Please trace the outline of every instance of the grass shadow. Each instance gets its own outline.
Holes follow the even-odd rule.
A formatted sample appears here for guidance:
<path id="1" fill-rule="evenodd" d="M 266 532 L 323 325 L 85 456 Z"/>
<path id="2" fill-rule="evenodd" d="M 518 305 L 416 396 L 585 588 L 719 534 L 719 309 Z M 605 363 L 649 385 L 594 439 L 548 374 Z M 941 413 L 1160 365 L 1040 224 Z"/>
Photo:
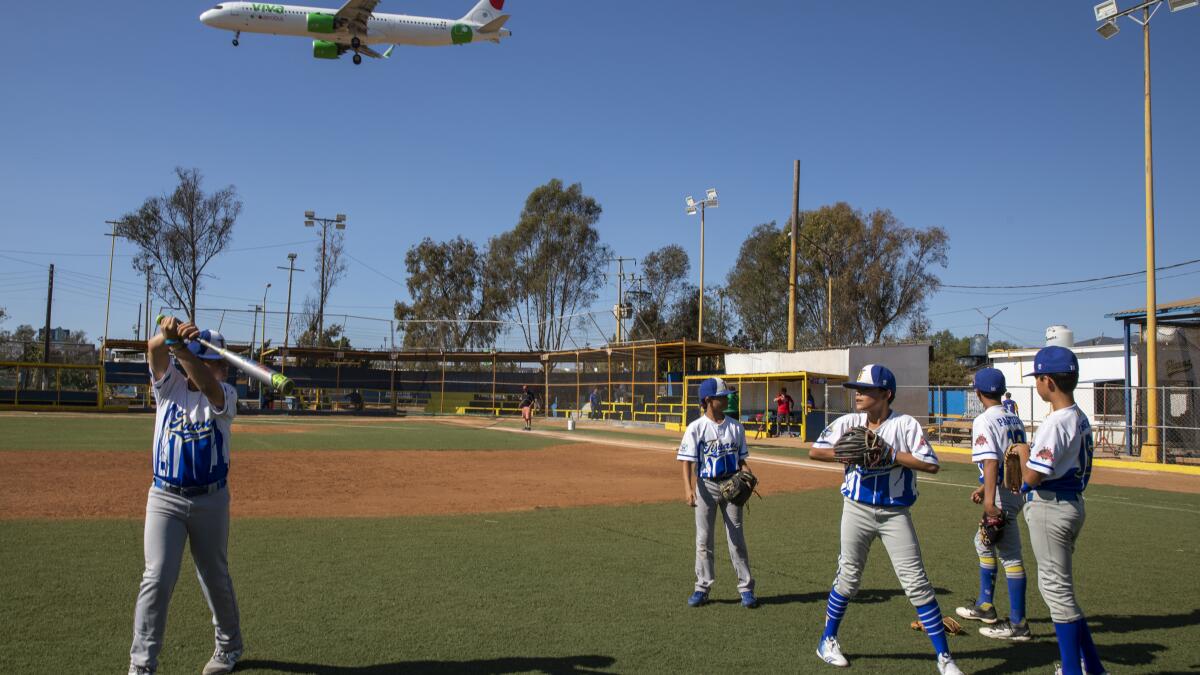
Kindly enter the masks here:
<path id="1" fill-rule="evenodd" d="M 758 600 L 760 605 L 807 604 L 827 601 L 828 591 L 797 593 L 770 595 L 759 595 Z M 852 599 L 852 604 L 875 604 L 888 602 L 894 598 L 906 595 L 902 589 L 866 589 L 861 591 Z M 740 598 L 709 599 L 709 604 L 740 604 Z M 935 592 L 939 594 L 949 593 L 948 589 L 935 588 Z"/>
<path id="2" fill-rule="evenodd" d="M 1032 669 L 1051 671 L 1056 663 L 1061 661 L 1057 642 L 1052 639 L 1036 639 L 1031 642 L 1018 645 L 997 641 L 993 647 L 975 650 L 969 650 L 955 640 L 950 643 L 957 659 L 963 661 L 970 659 L 1000 659 L 998 664 L 984 668 L 970 668 L 973 675 L 992 675 Z M 1167 646 L 1156 643 L 1124 643 L 1113 645 L 1100 645 L 1100 657 L 1106 666 L 1117 665 L 1129 667 L 1150 665 L 1156 659 L 1156 654 L 1167 650 Z M 889 659 L 933 662 L 934 657 L 931 650 L 927 649 L 919 652 L 909 653 L 877 653 L 855 654 L 847 651 L 847 656 L 852 662 L 856 660 Z"/>
<path id="3" fill-rule="evenodd" d="M 503 675 L 511 673 L 540 672 L 549 675 L 563 675 L 597 673 L 612 666 L 617 659 L 601 655 L 578 655 L 561 657 L 506 657 L 465 661 L 408 661 L 362 666 L 342 666 L 282 661 L 266 659 L 259 660 L 255 659 L 239 662 L 238 670 L 254 668 L 281 673 L 308 675 L 396 675 L 400 674 L 447 675 L 462 673 L 481 675 Z"/>

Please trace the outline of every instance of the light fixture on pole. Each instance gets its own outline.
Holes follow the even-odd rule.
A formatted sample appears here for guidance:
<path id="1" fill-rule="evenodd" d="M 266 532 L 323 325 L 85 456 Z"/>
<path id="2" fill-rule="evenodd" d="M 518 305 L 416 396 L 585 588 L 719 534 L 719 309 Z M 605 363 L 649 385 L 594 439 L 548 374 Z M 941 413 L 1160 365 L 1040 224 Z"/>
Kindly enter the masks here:
<path id="1" fill-rule="evenodd" d="M 704 277 L 705 259 L 705 208 L 717 208 L 719 205 L 716 188 L 707 188 L 705 199 L 698 202 L 690 195 L 685 198 L 687 215 L 695 215 L 699 210 L 700 218 L 700 254 L 699 277 L 698 322 L 698 341 L 703 342 Z"/>
<path id="2" fill-rule="evenodd" d="M 1154 209 L 1150 56 L 1150 21 L 1164 0 L 1146 0 L 1127 10 L 1118 10 L 1116 0 L 1106 0 L 1094 7 L 1096 20 L 1109 24 L 1107 28 L 1103 25 L 1098 28 L 1100 35 L 1107 39 L 1117 35 L 1116 21 L 1126 16 L 1141 25 L 1143 34 L 1143 74 L 1144 130 L 1146 277 L 1146 324 L 1144 333 L 1146 348 L 1146 437 L 1139 456 L 1143 462 L 1159 462 L 1160 430 L 1156 423 L 1159 419 L 1157 363 L 1157 315 L 1154 228 Z M 1200 5 L 1200 0 L 1167 0 L 1172 13 Z M 1134 15 L 1140 11 L 1141 17 Z"/>
<path id="3" fill-rule="evenodd" d="M 304 226 L 309 227 L 315 227 L 318 222 L 321 226 L 321 236 L 322 246 L 321 251 L 320 294 L 318 302 L 317 333 L 315 337 L 316 345 L 320 346 L 323 333 L 323 316 L 326 297 L 326 271 L 327 237 L 328 230 L 331 225 L 337 230 L 345 230 L 347 218 L 345 214 L 339 213 L 333 218 L 317 217 L 314 211 L 309 210 L 304 213 L 305 217 Z"/>
<path id="4" fill-rule="evenodd" d="M 288 253 L 289 266 L 285 268 L 277 266 L 277 269 L 285 269 L 289 272 L 288 281 L 288 293 L 285 318 L 285 328 L 284 347 L 281 356 L 281 372 L 285 371 L 288 355 L 288 351 L 290 331 L 290 310 L 292 290 L 292 279 L 294 271 L 299 271 L 303 272 L 304 270 L 294 267 L 297 253 Z"/>

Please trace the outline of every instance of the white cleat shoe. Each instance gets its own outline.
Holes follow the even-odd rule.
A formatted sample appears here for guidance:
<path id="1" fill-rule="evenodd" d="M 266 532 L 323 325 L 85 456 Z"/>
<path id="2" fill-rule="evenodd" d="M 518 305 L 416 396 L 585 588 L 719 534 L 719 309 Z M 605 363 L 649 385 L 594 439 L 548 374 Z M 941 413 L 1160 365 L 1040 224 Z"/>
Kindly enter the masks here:
<path id="1" fill-rule="evenodd" d="M 995 639 L 1023 642 L 1031 641 L 1032 636 L 1027 621 L 1023 621 L 1019 624 L 1014 624 L 1009 620 L 1006 619 L 993 626 L 985 626 L 980 628 L 979 631 L 983 636 Z"/>
<path id="2" fill-rule="evenodd" d="M 148 667 L 138 666 L 131 664 L 128 671 L 128 675 L 155 675 L 155 671 Z"/>
<path id="3" fill-rule="evenodd" d="M 217 648 L 203 670 L 203 675 L 223 675 L 232 672 L 237 662 L 241 657 L 244 651 L 240 649 L 231 651 L 227 651 Z"/>
<path id="4" fill-rule="evenodd" d="M 817 656 L 827 663 L 834 666 L 841 667 L 848 667 L 849 663 L 842 653 L 839 642 L 836 637 L 827 637 L 821 641 L 816 652 Z"/>
<path id="5" fill-rule="evenodd" d="M 1055 675 L 1062 675 L 1063 671 L 1060 663 L 1055 665 Z M 1081 671 L 1087 675 L 1086 665 L 1085 661 L 1081 659 Z M 1108 671 L 1105 670 L 1100 673 L 1094 675 L 1108 675 Z"/>
<path id="6" fill-rule="evenodd" d="M 950 654 L 939 654 L 937 660 L 937 667 L 940 675 L 964 675 L 954 661 Z"/>

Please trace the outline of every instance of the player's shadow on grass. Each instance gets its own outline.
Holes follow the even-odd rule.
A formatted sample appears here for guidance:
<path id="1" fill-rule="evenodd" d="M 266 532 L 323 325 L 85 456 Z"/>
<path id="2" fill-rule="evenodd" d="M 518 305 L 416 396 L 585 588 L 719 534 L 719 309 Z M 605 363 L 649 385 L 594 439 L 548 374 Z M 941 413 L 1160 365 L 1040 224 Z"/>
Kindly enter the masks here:
<path id="1" fill-rule="evenodd" d="M 409 661 L 363 666 L 342 666 L 267 660 L 247 660 L 239 662 L 239 670 L 255 668 L 275 672 L 308 675 L 447 675 L 463 673 L 482 675 L 502 675 L 510 673 L 539 672 L 549 675 L 564 675 L 596 673 L 600 669 L 610 668 L 617 660 L 613 657 L 598 655 L 578 655 L 561 657 L 507 657 L 466 661 Z"/>
<path id="2" fill-rule="evenodd" d="M 1087 615 L 1086 620 L 1092 633 L 1132 633 L 1148 630 L 1159 630 L 1194 626 L 1200 623 L 1200 609 L 1194 609 L 1190 612 L 1186 613 L 1159 615 L 1121 615 L 1113 614 Z M 1045 624 L 1047 631 L 1052 631 L 1052 620 L 1048 618 L 1030 619 L 1031 624 Z"/>
<path id="3" fill-rule="evenodd" d="M 817 592 L 770 595 L 760 595 L 758 599 L 760 605 L 805 604 L 826 602 L 829 592 L 826 590 Z M 899 596 L 904 596 L 904 591 L 900 589 L 863 589 L 852 600 L 852 604 L 877 604 L 887 602 Z M 733 604 L 740 603 L 740 599 L 715 599 L 710 601 L 717 604 Z M 942 594 L 950 593 L 947 589 L 935 588 L 935 593 Z"/>
<path id="4" fill-rule="evenodd" d="M 1015 646 L 1010 643 L 996 642 L 979 636 L 979 640 L 987 640 L 987 646 L 974 639 L 969 643 L 957 638 L 951 640 L 950 645 L 957 661 L 975 675 L 996 675 L 1030 669 L 1050 672 L 1061 659 L 1057 643 L 1052 636 L 1037 635 L 1034 641 Z M 1168 646 L 1156 643 L 1124 643 L 1112 645 L 1099 645 L 1101 659 L 1106 666 L 1116 665 L 1128 667 L 1149 665 L 1154 661 L 1156 653 L 1166 651 Z M 847 650 L 846 655 L 852 662 L 876 659 L 928 661 L 932 664 L 934 657 L 927 641 L 926 649 L 912 653 L 857 654 Z M 995 660 L 999 662 L 985 668 L 979 668 L 968 662 L 976 659 Z M 972 648 L 985 645 L 983 649 Z"/>

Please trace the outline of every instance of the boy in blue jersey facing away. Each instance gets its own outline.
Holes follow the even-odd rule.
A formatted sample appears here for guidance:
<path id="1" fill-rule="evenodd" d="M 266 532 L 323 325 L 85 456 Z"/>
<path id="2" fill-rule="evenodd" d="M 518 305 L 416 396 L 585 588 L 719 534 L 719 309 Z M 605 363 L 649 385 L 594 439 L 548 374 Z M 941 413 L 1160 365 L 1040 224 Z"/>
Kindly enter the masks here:
<path id="1" fill-rule="evenodd" d="M 157 409 L 152 461 L 153 483 L 148 494 L 144 535 L 145 566 L 136 605 L 129 675 L 142 675 L 155 673 L 165 631 L 170 598 L 181 567 L 184 544 L 188 541 L 202 591 L 212 613 L 217 648 L 202 672 L 207 675 L 231 672 L 243 651 L 238 608 L 227 561 L 229 522 L 229 493 L 226 487 L 229 467 L 231 425 L 236 413 L 237 393 L 226 381 L 227 365 L 220 355 L 209 351 L 194 339 L 201 338 L 222 348 L 225 340 L 218 332 L 198 330 L 193 324 L 168 317 L 161 322 L 161 332 L 148 341 L 147 355 Z"/>
<path id="2" fill-rule="evenodd" d="M 972 459 L 980 470 L 980 485 L 971 495 L 972 502 L 983 505 L 984 516 L 994 517 L 1002 514 L 1008 522 L 997 542 L 985 543 L 977 527 L 974 536 L 974 547 L 979 561 L 980 581 L 978 600 L 956 609 L 957 616 L 990 624 L 979 630 L 986 637 L 1016 641 L 1030 641 L 1031 633 L 1025 620 L 1026 576 L 1023 561 L 1018 517 L 1024 504 L 1023 496 L 1005 488 L 1003 459 L 1008 448 L 1013 444 L 1026 442 L 1025 428 L 1020 419 L 1003 406 L 1000 397 L 1006 385 L 1003 373 L 995 368 L 982 368 L 973 376 L 976 396 L 986 410 L 972 421 Z M 1000 620 L 993 602 L 999 561 L 1002 565 L 1008 588 L 1010 615 L 1007 620 Z"/>
<path id="3" fill-rule="evenodd" d="M 950 653 L 940 611 L 932 585 L 927 577 L 909 509 L 917 498 L 916 471 L 934 474 L 939 470 L 938 459 L 924 437 L 920 424 L 911 416 L 895 413 L 890 406 L 895 397 L 896 381 L 891 371 L 882 365 L 872 364 L 864 366 L 857 380 L 842 385 L 854 390 L 855 412 L 839 417 L 824 430 L 810 453 L 811 460 L 836 462 L 834 447 L 842 435 L 857 427 L 864 427 L 874 432 L 890 449 L 891 461 L 876 469 L 848 464 L 841 490 L 844 500 L 841 528 L 841 546 L 836 577 L 828 598 L 826 623 L 817 651 L 818 657 L 832 666 L 849 666 L 836 637 L 849 603 L 859 589 L 868 554 L 874 540 L 880 537 L 891 560 L 894 570 L 934 647 L 938 672 L 942 675 L 962 675 Z"/>
<path id="4" fill-rule="evenodd" d="M 1085 519 L 1083 493 L 1091 476 L 1093 444 L 1090 422 L 1075 403 L 1073 393 L 1079 378 L 1078 361 L 1073 352 L 1065 347 L 1051 346 L 1040 349 L 1035 358 L 1033 375 L 1039 397 L 1051 404 L 1052 410 L 1037 430 L 1031 444 L 1019 444 L 1026 503 L 1023 509 L 1037 563 L 1037 579 L 1040 592 L 1051 614 L 1062 661 L 1057 673 L 1071 675 L 1104 673 L 1104 669 L 1082 611 L 1076 600 L 1072 572 L 1072 555 Z"/>
<path id="5" fill-rule="evenodd" d="M 714 582 L 714 540 L 716 512 L 720 511 L 723 517 L 731 561 L 738 578 L 738 589 L 743 607 L 754 608 L 757 604 L 743 529 L 743 507 L 729 502 L 722 496 L 720 485 L 740 469 L 749 470 L 746 461 L 748 453 L 744 429 L 740 423 L 724 414 L 731 391 L 720 378 L 707 378 L 699 387 L 699 398 L 703 414 L 687 426 L 677 454 L 685 486 L 685 502 L 695 509 L 696 536 L 695 589 L 687 601 L 689 606 L 698 607 L 707 603 L 711 586 Z"/>

